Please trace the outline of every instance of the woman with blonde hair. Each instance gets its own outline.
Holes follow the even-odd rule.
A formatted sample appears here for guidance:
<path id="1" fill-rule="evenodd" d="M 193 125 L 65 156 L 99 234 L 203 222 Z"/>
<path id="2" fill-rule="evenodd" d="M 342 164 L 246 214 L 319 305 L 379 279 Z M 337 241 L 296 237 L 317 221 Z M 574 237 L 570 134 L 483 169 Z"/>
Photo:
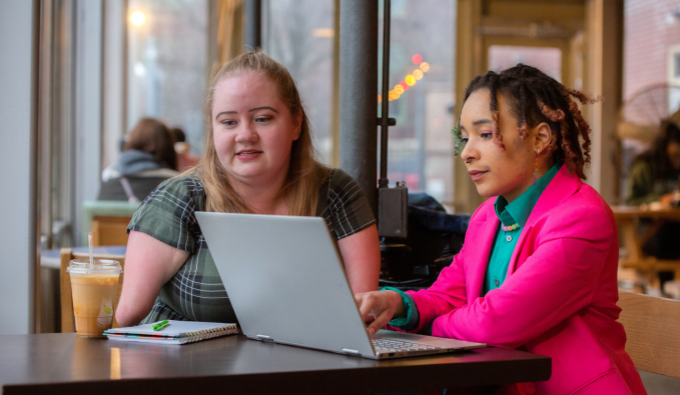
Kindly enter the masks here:
<path id="1" fill-rule="evenodd" d="M 366 199 L 353 179 L 341 170 L 328 168 L 315 160 L 308 120 L 293 80 L 286 68 L 260 51 L 241 54 L 223 66 L 214 79 L 205 101 L 205 114 L 208 126 L 206 154 L 198 166 L 164 183 L 149 196 L 135 214 L 128 228 L 130 235 L 126 257 L 125 279 L 116 317 L 120 325 L 155 322 L 163 319 L 236 322 L 236 318 L 194 214 L 199 211 L 323 217 L 338 245 L 353 292 L 358 293 L 377 289 L 380 260 L 378 237 L 374 217 Z"/>

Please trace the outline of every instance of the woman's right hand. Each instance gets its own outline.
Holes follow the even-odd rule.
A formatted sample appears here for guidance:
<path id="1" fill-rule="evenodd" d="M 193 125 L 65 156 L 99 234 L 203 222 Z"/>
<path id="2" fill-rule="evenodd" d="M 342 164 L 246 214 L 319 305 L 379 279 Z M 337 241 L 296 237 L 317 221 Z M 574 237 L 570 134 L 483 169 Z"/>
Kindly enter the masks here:
<path id="1" fill-rule="evenodd" d="M 374 335 L 377 331 L 386 325 L 391 319 L 403 317 L 405 312 L 401 296 L 398 292 L 388 290 L 383 291 L 376 291 L 356 294 L 355 299 L 361 315 L 366 323 L 371 323 L 366 327 L 370 335 Z"/>

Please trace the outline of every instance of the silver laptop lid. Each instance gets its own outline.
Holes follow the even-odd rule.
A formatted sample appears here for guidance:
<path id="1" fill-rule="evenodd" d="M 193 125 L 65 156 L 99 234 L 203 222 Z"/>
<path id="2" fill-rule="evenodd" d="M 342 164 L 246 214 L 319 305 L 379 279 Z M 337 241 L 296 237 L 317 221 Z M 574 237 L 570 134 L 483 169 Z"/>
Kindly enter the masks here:
<path id="1" fill-rule="evenodd" d="M 343 353 L 357 352 L 362 355 L 375 355 L 350 289 L 341 259 L 324 220 L 319 217 L 304 217 L 196 212 L 196 216 L 244 334 L 250 337 Z"/>

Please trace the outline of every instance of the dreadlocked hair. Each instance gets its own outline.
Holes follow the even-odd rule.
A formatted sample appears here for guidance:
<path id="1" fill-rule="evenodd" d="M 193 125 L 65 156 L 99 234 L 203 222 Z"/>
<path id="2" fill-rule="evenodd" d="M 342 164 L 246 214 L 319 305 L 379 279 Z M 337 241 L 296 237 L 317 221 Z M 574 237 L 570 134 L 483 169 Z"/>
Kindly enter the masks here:
<path id="1" fill-rule="evenodd" d="M 477 90 L 486 89 L 490 91 L 490 107 L 493 124 L 494 143 L 505 151 L 505 147 L 499 125 L 498 108 L 498 93 L 502 94 L 508 101 L 512 115 L 517 119 L 517 129 L 521 138 L 526 139 L 528 130 L 544 122 L 549 125 L 552 135 L 551 143 L 547 152 L 555 163 L 566 163 L 570 174 L 576 173 L 580 178 L 585 180 L 584 166 L 589 166 L 591 159 L 590 152 L 591 148 L 590 127 L 573 98 L 584 104 L 591 104 L 604 99 L 600 96 L 596 97 L 577 90 L 568 88 L 536 68 L 521 64 L 498 73 L 491 71 L 477 77 L 470 83 L 465 93 L 464 102 Z M 455 143 L 454 154 L 459 155 L 463 147 L 460 127 L 458 124 L 453 131 Z"/>

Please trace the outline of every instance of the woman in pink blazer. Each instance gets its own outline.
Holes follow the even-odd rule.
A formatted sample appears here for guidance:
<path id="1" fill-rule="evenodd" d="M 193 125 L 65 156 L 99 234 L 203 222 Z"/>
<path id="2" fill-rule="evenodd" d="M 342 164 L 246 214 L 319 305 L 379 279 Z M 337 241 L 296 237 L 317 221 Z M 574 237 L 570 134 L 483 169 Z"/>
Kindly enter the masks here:
<path id="1" fill-rule="evenodd" d="M 472 216 L 463 248 L 430 288 L 419 292 L 388 290 L 358 294 L 356 298 L 371 333 L 389 323 L 393 329 L 427 333 L 437 336 L 486 343 L 493 346 L 516 348 L 552 357 L 552 376 L 547 382 L 525 383 L 498 388 L 497 393 L 520 394 L 646 394 L 640 378 L 624 348 L 626 337 L 623 326 L 616 321 L 619 315 L 617 282 L 618 238 L 616 224 L 609 206 L 594 189 L 582 182 L 584 165 L 589 162 L 589 127 L 571 96 L 585 104 L 595 102 L 583 93 L 569 89 L 533 67 L 519 65 L 500 73 L 490 72 L 473 80 L 467 90 L 459 124 L 455 130 L 457 148 L 479 193 L 489 198 Z"/>

